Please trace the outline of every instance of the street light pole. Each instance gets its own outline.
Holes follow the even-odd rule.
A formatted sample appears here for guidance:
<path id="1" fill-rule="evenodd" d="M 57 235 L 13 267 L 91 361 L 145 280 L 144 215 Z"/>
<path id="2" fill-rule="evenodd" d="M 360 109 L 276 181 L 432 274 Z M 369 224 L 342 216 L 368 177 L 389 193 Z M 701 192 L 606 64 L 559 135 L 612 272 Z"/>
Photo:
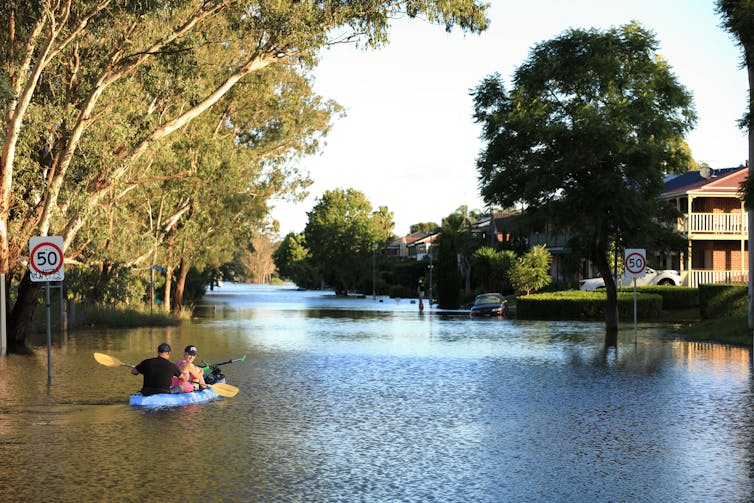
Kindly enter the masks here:
<path id="1" fill-rule="evenodd" d="M 376 246 L 375 248 L 373 244 L 373 258 L 372 262 L 373 270 L 372 278 L 373 282 L 373 300 L 376 300 Z"/>
<path id="2" fill-rule="evenodd" d="M 429 305 L 431 309 L 432 303 L 432 298 L 433 300 L 432 293 L 432 281 L 433 259 L 430 245 L 428 245 L 428 249 L 430 261 L 429 270 Z"/>

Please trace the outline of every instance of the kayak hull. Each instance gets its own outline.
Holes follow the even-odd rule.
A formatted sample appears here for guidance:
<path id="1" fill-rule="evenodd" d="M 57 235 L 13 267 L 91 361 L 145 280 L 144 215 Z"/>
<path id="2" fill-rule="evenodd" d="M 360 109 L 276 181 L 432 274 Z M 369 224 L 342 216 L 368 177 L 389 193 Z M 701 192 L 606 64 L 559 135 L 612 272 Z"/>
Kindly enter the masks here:
<path id="1" fill-rule="evenodd" d="M 140 393 L 130 395 L 129 405 L 137 407 L 154 408 L 181 406 L 192 404 L 209 402 L 217 399 L 220 396 L 210 387 L 204 390 L 186 393 L 154 394 L 155 395 L 144 396 Z"/>

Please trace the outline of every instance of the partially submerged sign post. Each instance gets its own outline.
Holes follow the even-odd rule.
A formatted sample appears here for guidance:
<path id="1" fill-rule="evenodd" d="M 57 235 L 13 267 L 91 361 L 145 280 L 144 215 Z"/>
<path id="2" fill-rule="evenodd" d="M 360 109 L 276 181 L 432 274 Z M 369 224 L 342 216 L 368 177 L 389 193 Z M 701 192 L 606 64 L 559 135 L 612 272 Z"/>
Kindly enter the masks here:
<path id="1" fill-rule="evenodd" d="M 63 252 L 64 242 L 62 236 L 41 236 L 30 238 L 29 245 L 30 254 L 29 263 L 30 281 L 35 282 L 45 282 L 46 287 L 47 340 L 48 362 L 48 385 L 51 381 L 51 322 L 50 281 L 64 281 L 64 256 Z"/>
<path id="2" fill-rule="evenodd" d="M 645 276 L 646 272 L 646 249 L 625 249 L 624 262 L 625 276 L 633 278 L 634 292 L 634 323 L 635 345 L 637 341 L 637 301 L 636 278 Z"/>

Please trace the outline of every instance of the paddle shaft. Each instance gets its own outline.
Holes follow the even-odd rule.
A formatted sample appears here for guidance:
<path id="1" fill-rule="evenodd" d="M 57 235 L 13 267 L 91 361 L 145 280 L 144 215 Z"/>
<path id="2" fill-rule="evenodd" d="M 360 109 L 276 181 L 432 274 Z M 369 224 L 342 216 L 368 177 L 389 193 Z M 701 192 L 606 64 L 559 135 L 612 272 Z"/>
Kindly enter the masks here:
<path id="1" fill-rule="evenodd" d="M 213 364 L 218 366 L 227 364 L 241 361 L 245 361 L 246 357 L 246 355 L 243 356 L 243 357 L 232 359 L 222 362 L 214 363 L 216 364 Z"/>
<path id="2" fill-rule="evenodd" d="M 204 360 L 205 365 L 201 367 L 203 371 L 208 372 L 214 367 L 219 367 L 219 366 L 237 362 L 242 362 L 246 360 L 247 356 L 246 354 L 242 357 L 228 360 L 223 362 L 219 362 L 211 364 L 207 364 Z"/>

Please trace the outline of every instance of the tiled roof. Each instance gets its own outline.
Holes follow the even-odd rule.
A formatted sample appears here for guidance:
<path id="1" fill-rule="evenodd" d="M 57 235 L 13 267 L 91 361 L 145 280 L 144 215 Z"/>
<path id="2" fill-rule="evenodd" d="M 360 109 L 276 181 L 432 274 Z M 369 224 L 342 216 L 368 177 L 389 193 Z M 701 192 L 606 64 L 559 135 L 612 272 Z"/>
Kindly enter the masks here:
<path id="1" fill-rule="evenodd" d="M 684 173 L 668 179 L 665 182 L 665 187 L 662 195 L 664 196 L 681 194 L 692 191 L 711 184 L 717 184 L 725 178 L 748 168 L 744 167 L 738 167 L 734 168 L 712 169 L 708 178 L 702 177 L 700 171 L 692 171 Z"/>

